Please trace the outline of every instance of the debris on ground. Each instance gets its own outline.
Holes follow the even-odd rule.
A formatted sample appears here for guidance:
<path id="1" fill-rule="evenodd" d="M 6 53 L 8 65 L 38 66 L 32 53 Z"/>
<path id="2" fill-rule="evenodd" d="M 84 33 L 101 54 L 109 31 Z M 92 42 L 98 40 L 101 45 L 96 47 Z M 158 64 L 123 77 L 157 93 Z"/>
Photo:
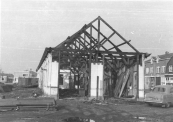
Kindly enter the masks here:
<path id="1" fill-rule="evenodd" d="M 137 101 L 136 99 L 127 98 L 124 98 L 112 97 L 113 98 L 108 98 L 106 101 L 111 104 L 142 104 L 145 102 L 141 101 Z"/>
<path id="2" fill-rule="evenodd" d="M 0 93 L 9 92 L 11 92 L 13 87 L 14 86 L 10 85 L 3 84 L 1 82 L 0 87 Z"/>
<path id="3" fill-rule="evenodd" d="M 36 95 L 39 96 L 43 95 L 42 90 L 39 88 L 23 88 L 18 86 L 14 86 L 16 87 L 13 87 L 11 92 L 5 92 L 1 93 L 1 96 L 5 96 L 5 99 L 12 98 L 24 98 L 33 97 L 34 94 L 38 94 Z"/>
<path id="4" fill-rule="evenodd" d="M 43 96 L 42 90 L 39 88 L 24 88 L 19 86 L 15 86 L 11 92 L 4 92 L 0 94 L 1 97 L 0 102 L 0 112 L 4 111 L 13 110 L 18 110 L 22 108 L 23 109 L 28 108 L 26 109 L 31 108 L 38 109 L 45 109 L 47 110 L 52 109 L 52 110 L 56 108 L 56 102 L 54 98 Z"/>
<path id="5" fill-rule="evenodd" d="M 76 89 L 59 89 L 60 100 L 61 99 L 72 97 L 79 97 L 78 92 L 78 90 Z"/>
<path id="6" fill-rule="evenodd" d="M 60 89 L 60 99 L 67 100 L 74 100 L 88 104 L 106 105 L 110 104 L 114 105 L 123 104 L 141 104 L 145 103 L 141 101 L 137 101 L 136 99 L 129 97 L 130 98 L 126 98 L 120 97 L 122 98 L 117 97 L 113 97 L 102 100 L 96 98 L 85 96 L 84 97 L 80 96 L 77 89 Z"/>

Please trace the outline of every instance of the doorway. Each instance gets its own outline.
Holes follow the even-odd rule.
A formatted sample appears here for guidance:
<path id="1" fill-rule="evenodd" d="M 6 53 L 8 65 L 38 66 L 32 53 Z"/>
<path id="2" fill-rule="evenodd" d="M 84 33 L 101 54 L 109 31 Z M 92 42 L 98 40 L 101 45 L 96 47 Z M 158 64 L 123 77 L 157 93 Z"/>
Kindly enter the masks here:
<path id="1" fill-rule="evenodd" d="M 161 85 L 161 77 L 156 77 L 156 85 Z"/>

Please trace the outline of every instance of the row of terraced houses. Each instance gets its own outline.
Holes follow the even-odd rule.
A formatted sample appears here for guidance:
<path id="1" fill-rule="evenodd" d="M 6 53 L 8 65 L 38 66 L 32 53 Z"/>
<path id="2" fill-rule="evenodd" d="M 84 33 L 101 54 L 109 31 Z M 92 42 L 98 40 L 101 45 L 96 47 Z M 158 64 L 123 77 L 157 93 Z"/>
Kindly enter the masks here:
<path id="1" fill-rule="evenodd" d="M 159 85 L 173 85 L 173 53 L 165 52 L 165 54 L 151 57 L 150 59 L 145 61 L 145 89 L 152 89 L 154 86 Z"/>

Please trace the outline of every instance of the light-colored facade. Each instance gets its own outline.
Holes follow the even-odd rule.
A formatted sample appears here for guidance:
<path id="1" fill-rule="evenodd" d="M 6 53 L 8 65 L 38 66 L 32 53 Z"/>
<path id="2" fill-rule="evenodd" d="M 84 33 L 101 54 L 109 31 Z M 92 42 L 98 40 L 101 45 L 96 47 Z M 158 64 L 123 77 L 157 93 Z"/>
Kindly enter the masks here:
<path id="1" fill-rule="evenodd" d="M 0 73 L 0 82 L 5 83 L 12 83 L 13 81 L 14 75 L 12 74 Z"/>
<path id="2" fill-rule="evenodd" d="M 59 63 L 56 61 L 52 61 L 52 57 L 51 53 L 48 53 L 41 66 L 37 70 L 39 81 L 39 89 L 40 87 L 43 91 L 45 95 L 49 95 L 57 97 L 56 94 L 57 96 L 58 90 L 58 84 L 59 86 L 58 82 L 59 74 L 58 76 L 59 72 Z"/>
<path id="3" fill-rule="evenodd" d="M 60 82 L 59 87 L 59 88 L 64 89 L 71 89 L 76 87 L 71 85 L 75 85 L 74 84 L 73 80 L 74 82 L 74 76 L 75 75 L 71 74 L 70 70 L 65 70 L 61 69 L 60 72 L 60 78 L 61 76 L 60 80 L 59 84 Z M 70 80 L 70 74 L 71 76 L 71 83 Z"/>
<path id="4" fill-rule="evenodd" d="M 37 73 L 31 70 L 27 70 L 25 71 L 18 71 L 14 72 L 14 79 L 13 83 L 18 83 L 19 78 L 36 78 L 37 77 Z"/>
<path id="5" fill-rule="evenodd" d="M 52 96 L 56 98 L 57 98 L 58 88 L 58 84 L 59 86 L 59 88 L 64 89 L 69 89 L 70 87 L 69 77 L 70 75 L 70 70 L 63 70 L 59 70 L 59 63 L 56 61 L 52 61 L 52 57 L 51 53 L 48 53 L 47 56 L 40 67 L 37 71 L 39 80 L 38 85 L 39 83 L 39 89 L 40 87 L 43 91 L 45 95 Z M 58 82 L 59 78 L 59 74 L 62 78 L 62 80 L 60 77 L 60 82 Z M 58 72 L 60 71 L 60 73 Z"/>
<path id="6" fill-rule="evenodd" d="M 74 78 L 72 78 L 70 79 L 73 81 L 70 81 L 69 75 L 70 77 L 70 71 L 68 70 L 63 70 L 59 68 L 59 63 L 53 58 L 51 53 L 46 49 L 41 60 L 39 65 L 37 69 L 38 76 L 39 80 L 39 89 L 40 87 L 43 91 L 45 95 L 52 96 L 58 99 L 59 95 L 58 90 L 59 92 L 58 87 L 62 89 L 75 88 Z M 89 90 L 91 91 L 91 95 L 92 97 L 96 97 L 96 79 L 97 77 L 95 76 L 99 76 L 99 85 L 98 89 L 100 90 L 98 93 L 99 97 L 102 98 L 103 96 L 103 92 L 102 94 L 103 88 L 103 79 L 101 79 L 103 76 L 103 72 L 101 72 L 103 67 L 100 64 L 100 67 L 97 67 L 97 65 L 92 65 L 91 68 L 91 87 Z M 138 73 L 139 71 L 139 83 L 137 87 L 137 66 L 135 66 L 134 74 L 134 78 L 132 79 L 136 79 L 133 84 L 132 90 L 133 94 L 137 93 L 138 90 L 139 92 L 139 98 L 144 98 L 144 55 L 142 55 L 141 62 L 139 66 Z M 62 81 L 64 81 L 61 83 L 59 76 L 63 77 Z M 98 72 L 98 74 L 95 73 Z M 75 76 L 73 76 L 71 75 L 73 77 Z M 94 88 L 95 90 L 93 90 Z M 72 83 L 74 84 L 71 84 Z"/>

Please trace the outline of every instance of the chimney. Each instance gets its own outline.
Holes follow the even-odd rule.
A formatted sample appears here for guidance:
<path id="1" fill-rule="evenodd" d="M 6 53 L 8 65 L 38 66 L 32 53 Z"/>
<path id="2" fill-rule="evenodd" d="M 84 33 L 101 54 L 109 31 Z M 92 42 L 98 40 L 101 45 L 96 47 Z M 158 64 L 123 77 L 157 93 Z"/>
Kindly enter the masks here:
<path id="1" fill-rule="evenodd" d="M 169 54 L 168 50 L 167 52 L 166 50 L 165 54 Z"/>

